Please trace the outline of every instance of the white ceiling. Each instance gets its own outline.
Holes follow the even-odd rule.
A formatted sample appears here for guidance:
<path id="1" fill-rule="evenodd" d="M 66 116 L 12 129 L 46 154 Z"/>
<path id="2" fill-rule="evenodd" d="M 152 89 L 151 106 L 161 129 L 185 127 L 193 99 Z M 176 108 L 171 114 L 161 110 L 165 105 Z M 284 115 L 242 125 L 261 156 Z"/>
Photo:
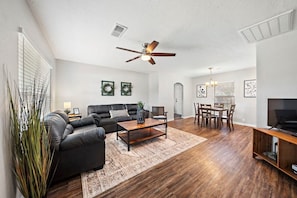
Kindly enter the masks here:
<path id="1" fill-rule="evenodd" d="M 297 9 L 297 0 L 173 0 L 64 0 L 27 0 L 32 11 L 48 41 L 56 58 L 71 61 L 141 72 L 164 71 L 174 71 L 186 76 L 197 76 L 209 74 L 208 67 L 213 67 L 213 74 L 252 67 L 256 67 L 256 55 L 255 44 L 249 44 L 237 33 L 241 29 L 291 9 Z M 140 59 L 127 63 L 125 61 L 139 55 L 134 53 L 116 49 L 117 46 L 138 51 L 142 51 L 142 43 L 154 41 L 160 41 L 159 45 L 153 52 L 169 52 L 176 53 L 176 57 L 153 57 L 156 63 L 154 66 Z M 112 36 L 111 32 L 117 23 L 127 26 L 128 30 L 119 38 Z M 296 20 L 294 15 L 294 31 L 296 28 Z"/>

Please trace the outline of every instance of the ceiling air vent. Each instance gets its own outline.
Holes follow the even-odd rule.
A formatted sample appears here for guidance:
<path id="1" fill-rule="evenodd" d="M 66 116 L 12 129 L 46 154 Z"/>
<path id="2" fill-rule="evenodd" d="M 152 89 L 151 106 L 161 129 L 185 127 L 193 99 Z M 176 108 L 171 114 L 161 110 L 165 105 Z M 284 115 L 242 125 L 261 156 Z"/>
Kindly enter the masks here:
<path id="1" fill-rule="evenodd" d="M 253 43 L 256 42 L 285 33 L 290 31 L 293 30 L 293 18 L 294 10 L 290 10 L 270 18 L 263 21 L 242 29 L 238 31 L 244 39 L 245 40 L 249 43 Z"/>
<path id="2" fill-rule="evenodd" d="M 113 36 L 117 37 L 121 37 L 127 29 L 127 27 L 120 24 L 116 24 L 116 25 L 113 30 L 111 34 Z"/>

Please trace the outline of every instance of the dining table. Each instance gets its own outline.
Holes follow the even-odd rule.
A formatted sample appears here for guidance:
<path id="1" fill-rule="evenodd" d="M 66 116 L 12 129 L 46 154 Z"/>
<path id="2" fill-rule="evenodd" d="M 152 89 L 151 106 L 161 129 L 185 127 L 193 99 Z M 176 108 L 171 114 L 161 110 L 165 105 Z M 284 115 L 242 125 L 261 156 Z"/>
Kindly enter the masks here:
<path id="1" fill-rule="evenodd" d="M 217 121 L 217 126 L 215 126 L 219 129 L 221 129 L 222 125 L 222 121 L 221 120 L 223 119 L 221 119 L 223 115 L 223 114 L 225 111 L 227 115 L 228 113 L 229 108 L 228 110 L 228 108 L 216 107 L 199 107 L 200 110 L 204 110 L 212 112 L 218 112 Z"/>

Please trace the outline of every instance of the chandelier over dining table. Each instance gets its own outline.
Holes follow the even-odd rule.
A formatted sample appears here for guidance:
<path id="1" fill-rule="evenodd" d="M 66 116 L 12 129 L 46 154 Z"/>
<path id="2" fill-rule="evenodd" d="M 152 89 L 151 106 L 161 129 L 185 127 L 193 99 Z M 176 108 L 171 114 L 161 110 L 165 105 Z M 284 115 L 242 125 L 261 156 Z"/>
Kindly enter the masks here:
<path id="1" fill-rule="evenodd" d="M 210 67 L 208 68 L 210 71 L 210 81 L 205 83 L 206 86 L 212 86 L 212 87 L 217 85 L 218 83 L 218 82 L 213 80 L 212 75 L 212 69 L 214 68 Z"/>

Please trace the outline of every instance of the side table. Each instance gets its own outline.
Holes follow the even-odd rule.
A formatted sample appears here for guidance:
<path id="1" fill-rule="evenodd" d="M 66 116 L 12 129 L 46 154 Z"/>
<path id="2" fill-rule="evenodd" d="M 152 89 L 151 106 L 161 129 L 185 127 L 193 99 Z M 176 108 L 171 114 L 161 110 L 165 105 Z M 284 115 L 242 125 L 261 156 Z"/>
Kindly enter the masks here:
<path id="1" fill-rule="evenodd" d="M 69 121 L 72 121 L 81 119 L 82 115 L 80 114 L 68 114 Z"/>

